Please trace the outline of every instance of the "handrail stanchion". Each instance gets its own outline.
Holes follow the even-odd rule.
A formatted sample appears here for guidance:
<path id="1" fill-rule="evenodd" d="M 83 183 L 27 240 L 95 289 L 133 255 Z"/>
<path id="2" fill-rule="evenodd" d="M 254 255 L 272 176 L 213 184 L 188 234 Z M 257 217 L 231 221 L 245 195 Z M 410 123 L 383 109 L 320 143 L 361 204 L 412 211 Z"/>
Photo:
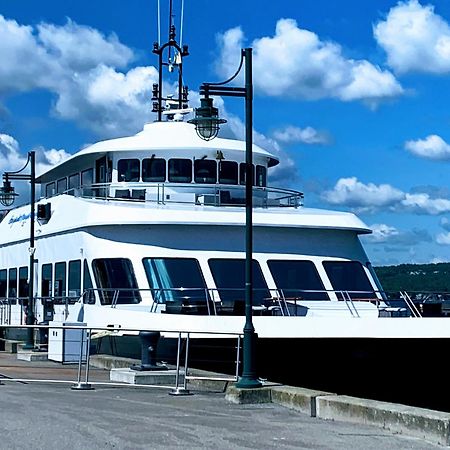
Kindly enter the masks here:
<path id="1" fill-rule="evenodd" d="M 176 375 L 175 384 L 175 388 L 169 392 L 169 395 L 179 396 L 186 395 L 192 395 L 186 388 L 186 379 L 187 375 L 186 371 L 187 365 L 187 357 L 188 347 L 189 333 L 186 341 L 185 368 L 183 388 L 179 386 L 180 359 L 181 351 L 181 333 L 180 331 L 178 337 L 177 360 Z"/>
<path id="2" fill-rule="evenodd" d="M 88 345 L 87 332 L 87 328 L 81 328 L 80 339 L 80 355 L 78 368 L 78 372 L 77 383 L 71 386 L 71 390 L 93 390 L 94 388 L 87 382 L 88 372 L 88 365 L 89 351 L 87 345 Z M 86 342 L 86 382 L 81 382 L 81 375 L 83 356 L 83 349 Z M 86 340 L 85 338 L 86 335 Z"/>

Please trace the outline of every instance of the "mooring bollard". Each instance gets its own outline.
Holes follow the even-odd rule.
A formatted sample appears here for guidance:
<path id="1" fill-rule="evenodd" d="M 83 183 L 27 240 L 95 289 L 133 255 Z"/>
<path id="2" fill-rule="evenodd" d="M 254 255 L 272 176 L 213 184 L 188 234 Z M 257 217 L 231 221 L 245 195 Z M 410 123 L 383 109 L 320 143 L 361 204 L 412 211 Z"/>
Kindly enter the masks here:
<path id="1" fill-rule="evenodd" d="M 160 332 L 156 331 L 140 331 L 139 335 L 141 343 L 141 364 L 133 364 L 130 368 L 136 371 L 146 371 L 167 370 L 168 368 L 164 365 L 157 365 L 157 347 L 160 337 Z"/>

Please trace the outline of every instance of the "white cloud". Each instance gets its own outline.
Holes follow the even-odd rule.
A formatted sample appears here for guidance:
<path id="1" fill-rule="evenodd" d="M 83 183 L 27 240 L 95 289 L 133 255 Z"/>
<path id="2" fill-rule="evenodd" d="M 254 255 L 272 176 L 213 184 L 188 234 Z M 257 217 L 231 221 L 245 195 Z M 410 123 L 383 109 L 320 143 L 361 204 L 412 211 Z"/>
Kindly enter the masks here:
<path id="1" fill-rule="evenodd" d="M 440 136 L 436 135 L 428 135 L 425 139 L 411 140 L 405 142 L 405 149 L 416 155 L 420 157 L 437 160 L 450 160 L 450 145 L 445 142 Z"/>
<path id="2" fill-rule="evenodd" d="M 21 169 L 26 165 L 28 155 L 21 152 L 20 145 L 14 137 L 6 134 L 0 134 L 0 173 L 7 171 L 12 171 Z M 33 149 L 36 154 L 36 171 L 37 175 L 47 170 L 54 165 L 59 163 L 71 156 L 63 149 L 51 149 L 47 150 L 43 147 L 37 147 Z M 29 197 L 29 187 L 28 183 L 18 182 L 14 182 L 15 191 L 21 196 L 18 200 L 18 205 L 27 202 Z M 28 168 L 23 173 L 29 173 Z"/>
<path id="3" fill-rule="evenodd" d="M 38 42 L 45 48 L 50 57 L 55 59 L 61 62 L 61 64 L 75 71 L 85 71 L 96 67 L 100 64 L 110 65 L 116 67 L 125 67 L 134 57 L 132 50 L 120 43 L 115 33 L 108 36 L 103 35 L 97 30 L 87 26 L 81 26 L 69 19 L 64 26 L 56 26 L 52 24 L 44 23 L 37 26 L 38 33 L 37 38 Z"/>
<path id="4" fill-rule="evenodd" d="M 385 243 L 391 239 L 391 238 L 399 235 L 399 231 L 394 227 L 384 224 L 374 224 L 369 227 L 372 229 L 372 234 L 367 236 L 367 240 L 376 243 Z"/>
<path id="5" fill-rule="evenodd" d="M 374 212 L 377 210 L 383 209 L 395 212 L 407 212 L 417 214 L 438 215 L 450 212 L 450 200 L 445 198 L 433 198 L 427 193 L 406 193 L 388 184 L 383 184 L 377 185 L 373 183 L 364 184 L 355 177 L 339 179 L 333 189 L 323 192 L 321 198 L 326 202 L 332 205 L 340 205 L 356 209 L 361 212 Z"/>
<path id="6" fill-rule="evenodd" d="M 322 41 L 315 33 L 299 28 L 294 19 L 280 19 L 276 25 L 275 35 L 255 39 L 251 45 L 254 50 L 253 63 L 255 88 L 267 95 L 309 99 L 334 98 L 345 101 L 361 100 L 374 104 L 383 99 L 395 97 L 403 94 L 403 89 L 391 72 L 376 66 L 365 60 L 355 60 L 344 57 L 340 44 L 329 41 Z M 217 72 L 224 78 L 231 76 L 236 71 L 239 61 L 240 50 L 244 42 L 244 32 L 239 28 L 233 28 L 217 36 L 220 49 L 220 56 L 216 66 Z"/>
<path id="7" fill-rule="evenodd" d="M 386 52 L 389 65 L 398 73 L 404 73 L 413 71 L 418 72 L 447 73 L 450 69 L 450 26 L 443 18 L 434 12 L 434 6 L 430 5 L 423 6 L 416 0 L 411 0 L 406 2 L 400 2 L 390 10 L 385 20 L 381 21 L 374 26 L 374 36 L 378 43 Z"/>
<path id="8" fill-rule="evenodd" d="M 439 233 L 436 237 L 436 242 L 440 245 L 450 245 L 450 232 L 446 232 L 448 233 Z"/>
<path id="9" fill-rule="evenodd" d="M 428 231 L 426 230 L 414 228 L 411 230 L 398 230 L 397 228 L 384 224 L 374 224 L 369 227 L 372 229 L 372 234 L 366 236 L 365 238 L 369 243 L 376 244 L 384 244 L 394 246 L 409 246 L 414 245 L 420 242 L 430 242 L 432 239 Z"/>
<path id="10" fill-rule="evenodd" d="M 365 184 L 361 182 L 355 177 L 349 178 L 342 178 L 338 180 L 335 186 L 332 190 L 325 191 L 322 195 L 322 199 L 328 203 L 334 205 L 344 205 L 359 208 L 375 208 L 391 206 L 396 204 L 404 198 L 405 194 L 401 191 L 387 184 L 376 185 L 372 183 Z"/>
<path id="11" fill-rule="evenodd" d="M 405 194 L 405 198 L 401 202 L 399 206 L 405 209 L 410 212 L 421 214 L 437 215 L 450 212 L 450 200 L 441 198 L 437 198 L 433 199 L 428 195 L 430 194 L 423 193 L 419 194 Z"/>
<path id="12" fill-rule="evenodd" d="M 144 123 L 150 119 L 151 115 L 149 105 L 152 83 L 157 80 L 157 70 L 153 67 L 139 67 L 122 71 L 134 57 L 134 52 L 119 41 L 116 35 L 105 36 L 97 30 L 90 27 L 79 25 L 69 20 L 62 26 L 43 23 L 35 27 L 22 25 L 13 20 L 9 20 L 0 15 L 0 58 L 3 62 L 0 66 L 0 94 L 12 95 L 21 92 L 44 88 L 56 96 L 52 113 L 57 117 L 74 121 L 94 131 L 102 138 L 113 137 L 139 131 Z"/>
<path id="13" fill-rule="evenodd" d="M 286 127 L 273 131 L 273 137 L 279 141 L 286 144 L 299 143 L 311 145 L 324 145 L 328 144 L 330 140 L 329 136 L 325 133 L 317 130 L 309 126 L 302 128 L 297 127 L 293 126 L 286 126 Z"/>

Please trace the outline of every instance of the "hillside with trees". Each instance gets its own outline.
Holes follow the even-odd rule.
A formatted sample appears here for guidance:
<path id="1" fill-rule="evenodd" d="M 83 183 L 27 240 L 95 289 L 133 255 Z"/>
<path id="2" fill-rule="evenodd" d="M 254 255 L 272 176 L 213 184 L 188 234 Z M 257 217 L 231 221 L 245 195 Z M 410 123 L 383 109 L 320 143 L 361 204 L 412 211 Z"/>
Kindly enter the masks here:
<path id="1" fill-rule="evenodd" d="M 436 264 L 403 264 L 395 266 L 385 266 L 375 267 L 376 273 L 385 291 L 400 291 L 441 292 L 450 292 L 450 263 L 438 263 Z"/>

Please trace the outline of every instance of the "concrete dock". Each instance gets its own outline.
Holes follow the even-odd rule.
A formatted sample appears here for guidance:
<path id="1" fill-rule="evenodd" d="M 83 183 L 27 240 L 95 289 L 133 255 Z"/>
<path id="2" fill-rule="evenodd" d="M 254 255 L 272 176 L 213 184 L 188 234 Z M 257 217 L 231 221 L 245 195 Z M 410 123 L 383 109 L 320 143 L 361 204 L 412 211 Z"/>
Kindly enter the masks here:
<path id="1" fill-rule="evenodd" d="M 364 408 L 373 414 L 372 404 L 363 404 L 358 413 L 354 408 L 352 414 L 358 416 L 360 423 L 350 419 L 342 404 L 337 409 L 345 420 L 336 418 L 331 402 L 340 401 L 349 406 L 355 400 L 322 396 L 322 393 L 279 386 L 268 386 L 260 393 L 243 392 L 229 385 L 225 394 L 224 389 L 209 390 L 192 388 L 193 396 L 169 396 L 167 390 L 156 388 L 130 387 L 114 387 L 104 384 L 95 386 L 95 391 L 70 390 L 70 384 L 61 382 L 76 377 L 77 367 L 42 361 L 30 362 L 13 359 L 13 355 L 0 354 L 0 373 L 4 383 L 0 385 L 0 449 L 150 449 L 176 449 L 268 449 L 272 448 L 291 449 L 402 449 L 423 450 L 445 448 L 422 437 L 414 437 L 377 426 L 366 425 L 361 415 Z M 92 368 L 89 380 L 108 383 L 110 370 Z M 61 383 L 7 381 L 4 377 L 19 378 L 54 379 Z M 311 406 L 314 402 L 315 417 L 311 417 Z M 328 415 L 327 419 L 321 418 L 321 414 Z M 254 403 L 255 399 L 265 403 Z"/>

